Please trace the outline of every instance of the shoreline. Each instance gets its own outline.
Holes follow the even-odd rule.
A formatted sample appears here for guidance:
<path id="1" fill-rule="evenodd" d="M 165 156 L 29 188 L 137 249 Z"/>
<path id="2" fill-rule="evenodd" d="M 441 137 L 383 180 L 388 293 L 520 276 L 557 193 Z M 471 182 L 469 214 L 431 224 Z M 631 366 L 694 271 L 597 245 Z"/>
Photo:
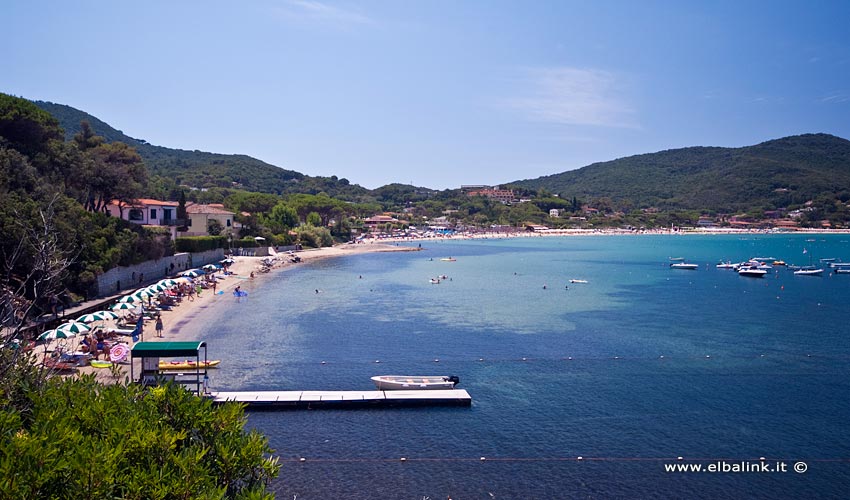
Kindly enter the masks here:
<path id="1" fill-rule="evenodd" d="M 186 341 L 187 334 L 181 331 L 181 326 L 191 321 L 203 320 L 204 310 L 222 300 L 232 299 L 232 290 L 249 280 L 254 284 L 260 284 L 283 272 L 313 261 L 358 254 L 406 251 L 417 251 L 421 249 L 381 242 L 352 245 L 340 245 L 300 251 L 296 253 L 302 260 L 298 263 L 290 263 L 287 258 L 288 254 L 278 254 L 268 257 L 235 256 L 228 276 L 218 280 L 217 291 L 225 293 L 214 295 L 210 289 L 204 289 L 200 297 L 196 296 L 194 301 L 184 300 L 170 311 L 160 311 L 164 326 L 162 339 L 156 337 L 153 321 L 146 322 L 140 341 L 151 342 L 163 342 Z M 122 381 L 130 375 L 130 364 L 126 362 L 114 365 L 120 367 L 117 377 L 110 368 L 95 368 L 90 365 L 79 367 L 72 373 L 58 373 L 58 375 L 71 377 L 89 374 L 93 374 L 99 382 L 110 384 Z M 48 344 L 36 347 L 34 352 L 40 362 L 56 341 L 52 341 Z M 268 273 L 261 273 L 262 261 L 270 257 L 275 261 Z M 75 351 L 83 337 L 70 338 L 68 344 L 71 351 Z M 124 337 L 128 344 L 133 344 L 128 337 Z M 254 271 L 254 278 L 249 277 Z"/>
<path id="2" fill-rule="evenodd" d="M 162 311 L 161 315 L 164 325 L 164 338 L 156 338 L 153 321 L 146 323 L 142 339 L 146 341 L 186 341 L 188 334 L 181 330 L 181 326 L 193 321 L 203 321 L 204 311 L 222 300 L 229 300 L 235 287 L 248 281 L 254 285 L 260 285 L 280 273 L 311 261 L 367 253 L 410 251 L 421 251 L 423 247 L 399 246 L 399 243 L 416 243 L 472 240 L 479 239 L 501 239 L 580 236 L 704 235 L 745 235 L 757 236 L 815 234 L 850 234 L 850 230 L 824 230 L 784 232 L 755 230 L 693 231 L 670 232 L 665 231 L 582 230 L 553 230 L 544 232 L 527 231 L 466 233 L 428 237 L 402 237 L 370 239 L 357 244 L 346 244 L 300 251 L 294 254 L 301 258 L 301 263 L 290 263 L 286 252 L 266 257 L 234 256 L 229 275 L 223 279 L 219 279 L 217 289 L 220 294 L 215 296 L 209 288 L 193 301 L 184 300 L 176 307 L 169 311 Z M 121 363 L 117 377 L 111 369 L 95 368 L 89 365 L 77 368 L 76 373 L 57 373 L 61 376 L 77 376 L 85 374 L 94 374 L 97 380 L 104 383 L 115 383 L 130 375 L 129 363 Z M 52 341 L 48 344 L 36 347 L 34 352 L 40 362 L 56 341 Z M 263 259 L 273 258 L 274 262 L 267 273 L 259 272 Z M 69 350 L 74 351 L 81 340 L 81 336 L 68 340 Z M 124 338 L 131 344 L 129 337 Z M 254 271 L 254 278 L 249 277 Z"/>

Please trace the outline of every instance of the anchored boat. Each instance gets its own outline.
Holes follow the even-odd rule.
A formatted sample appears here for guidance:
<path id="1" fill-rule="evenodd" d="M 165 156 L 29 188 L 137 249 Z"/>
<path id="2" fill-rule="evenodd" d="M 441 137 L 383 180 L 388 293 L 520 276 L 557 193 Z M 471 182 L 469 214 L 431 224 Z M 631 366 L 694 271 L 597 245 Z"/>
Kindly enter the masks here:
<path id="1" fill-rule="evenodd" d="M 455 385 L 459 383 L 459 378 L 456 376 L 413 376 L 391 375 L 373 376 L 371 379 L 378 390 L 448 390 L 453 389 Z"/>

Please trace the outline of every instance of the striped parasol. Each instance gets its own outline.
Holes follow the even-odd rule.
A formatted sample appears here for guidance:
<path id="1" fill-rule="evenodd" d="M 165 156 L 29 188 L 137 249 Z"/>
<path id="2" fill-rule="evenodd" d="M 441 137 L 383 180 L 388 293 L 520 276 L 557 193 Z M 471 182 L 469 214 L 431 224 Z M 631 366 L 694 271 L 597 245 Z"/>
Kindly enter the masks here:
<path id="1" fill-rule="evenodd" d="M 76 322 L 87 323 L 91 323 L 97 321 L 102 321 L 106 318 L 98 312 L 86 314 L 79 317 L 75 320 Z"/>
<path id="2" fill-rule="evenodd" d="M 75 333 L 73 334 L 84 333 L 89 331 L 92 329 L 87 324 L 73 321 L 59 325 L 55 330 L 60 330 L 69 333 Z"/>
<path id="3" fill-rule="evenodd" d="M 112 311 L 121 310 L 133 310 L 138 308 L 138 306 L 130 303 L 128 302 L 119 302 L 111 307 Z"/>
<path id="4" fill-rule="evenodd" d="M 69 332 L 56 329 L 51 329 L 53 330 L 48 330 L 39 335 L 37 338 L 38 341 L 59 339 L 63 339 L 75 337 L 76 333 Z"/>

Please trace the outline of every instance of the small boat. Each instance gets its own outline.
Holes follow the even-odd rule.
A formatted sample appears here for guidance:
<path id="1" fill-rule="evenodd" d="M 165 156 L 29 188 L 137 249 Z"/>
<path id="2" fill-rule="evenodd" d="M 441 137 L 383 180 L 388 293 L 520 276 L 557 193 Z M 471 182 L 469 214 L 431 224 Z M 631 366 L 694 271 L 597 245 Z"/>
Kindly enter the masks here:
<path id="1" fill-rule="evenodd" d="M 751 277 L 755 277 L 760 278 L 765 276 L 768 271 L 760 268 L 756 266 L 743 266 L 738 269 L 738 274 L 741 276 Z"/>
<path id="2" fill-rule="evenodd" d="M 697 264 L 681 262 L 676 262 L 678 263 L 674 263 L 670 264 L 670 268 L 675 269 L 695 270 L 698 269 L 699 265 Z"/>
<path id="3" fill-rule="evenodd" d="M 824 263 L 831 262 L 835 262 L 836 260 L 836 258 L 823 258 L 819 259 L 819 261 Z"/>
<path id="4" fill-rule="evenodd" d="M 731 261 L 728 261 L 724 262 L 719 262 L 716 266 L 716 268 L 721 269 L 734 269 L 736 265 L 736 264 L 731 263 Z"/>
<path id="5" fill-rule="evenodd" d="M 448 390 L 453 389 L 455 385 L 459 383 L 459 378 L 456 376 L 412 376 L 386 375 L 384 376 L 373 376 L 371 379 L 378 390 Z"/>
<path id="6" fill-rule="evenodd" d="M 813 266 L 805 266 L 793 272 L 794 275 L 809 276 L 821 276 L 824 271 L 822 268 L 817 268 Z"/>
<path id="7" fill-rule="evenodd" d="M 845 268 L 841 267 L 843 268 L 836 268 L 834 271 L 834 273 L 839 274 L 850 274 L 850 268 Z"/>
<path id="8" fill-rule="evenodd" d="M 587 284 L 588 282 L 587 280 L 579 279 L 570 279 L 569 282 L 572 283 Z"/>
<path id="9" fill-rule="evenodd" d="M 451 262 L 455 262 L 457 259 L 450 257 L 446 258 L 442 258 L 439 260 L 444 261 Z"/>
<path id="10" fill-rule="evenodd" d="M 771 264 L 774 266 L 785 266 L 787 265 L 785 261 L 781 260 L 776 260 Z"/>
<path id="11" fill-rule="evenodd" d="M 429 278 L 429 283 L 432 284 L 439 284 L 440 282 L 440 280 L 435 278 L 431 278 L 430 280 Z"/>
<path id="12" fill-rule="evenodd" d="M 159 370 L 182 369 L 194 369 L 198 368 L 198 364 L 196 361 L 188 360 L 177 360 L 173 361 L 159 361 Z M 210 360 L 205 362 L 204 361 L 200 362 L 200 368 L 213 368 L 220 364 L 221 360 Z"/>
<path id="13" fill-rule="evenodd" d="M 833 262 L 829 264 L 829 267 L 834 268 L 850 268 L 850 263 L 840 262 Z"/>

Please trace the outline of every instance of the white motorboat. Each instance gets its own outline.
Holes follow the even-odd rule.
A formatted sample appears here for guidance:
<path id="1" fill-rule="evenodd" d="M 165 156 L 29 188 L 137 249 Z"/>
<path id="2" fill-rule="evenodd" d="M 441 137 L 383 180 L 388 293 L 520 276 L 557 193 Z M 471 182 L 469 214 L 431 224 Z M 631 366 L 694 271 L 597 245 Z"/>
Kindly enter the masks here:
<path id="1" fill-rule="evenodd" d="M 793 272 L 794 275 L 811 276 L 821 276 L 824 271 L 822 268 L 816 268 L 813 266 L 805 266 Z"/>
<path id="2" fill-rule="evenodd" d="M 414 376 L 392 375 L 386 375 L 382 376 L 373 376 L 371 379 L 378 390 L 448 390 L 453 389 L 455 385 L 459 383 L 459 378 L 456 376 Z"/>
<path id="3" fill-rule="evenodd" d="M 737 266 L 736 265 L 730 261 L 725 261 L 727 262 L 721 262 L 716 265 L 716 268 L 721 269 L 733 269 Z"/>
<path id="4" fill-rule="evenodd" d="M 569 281 L 570 283 L 587 284 L 588 282 L 587 280 L 579 279 L 570 279 Z"/>
<path id="5" fill-rule="evenodd" d="M 738 273 L 740 276 L 753 277 L 764 277 L 768 271 L 760 268 L 756 266 L 743 266 L 738 269 Z"/>
<path id="6" fill-rule="evenodd" d="M 695 270 L 698 269 L 699 265 L 697 264 L 688 263 L 682 262 L 678 262 L 676 263 L 670 264 L 670 268 L 675 269 Z"/>

